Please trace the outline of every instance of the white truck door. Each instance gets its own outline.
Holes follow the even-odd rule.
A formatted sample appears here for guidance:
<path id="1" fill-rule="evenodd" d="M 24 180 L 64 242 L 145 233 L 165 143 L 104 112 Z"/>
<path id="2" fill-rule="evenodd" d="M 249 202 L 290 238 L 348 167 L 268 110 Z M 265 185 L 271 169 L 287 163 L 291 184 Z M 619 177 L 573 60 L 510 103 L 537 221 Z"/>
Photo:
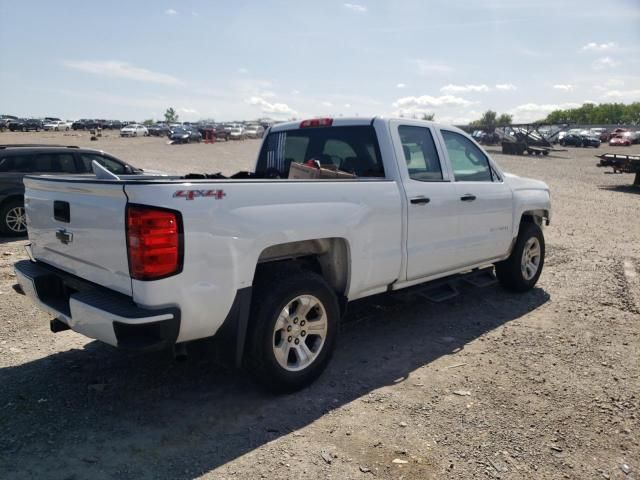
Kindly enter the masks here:
<path id="1" fill-rule="evenodd" d="M 458 222 L 457 212 L 459 201 L 451 175 L 435 136 L 433 128 L 422 122 L 413 122 L 409 120 L 392 120 L 390 124 L 391 135 L 399 165 L 399 171 L 407 198 L 407 281 L 434 275 L 450 270 L 459 264 L 457 256 Z"/>
<path id="2" fill-rule="evenodd" d="M 440 134 L 452 170 L 458 205 L 458 216 L 460 221 L 459 234 L 460 246 L 459 257 L 465 265 L 471 265 L 503 256 L 508 251 L 512 238 L 512 217 L 513 213 L 512 192 L 509 186 L 505 184 L 497 168 L 493 167 L 486 154 L 476 144 L 463 134 L 442 128 Z"/>

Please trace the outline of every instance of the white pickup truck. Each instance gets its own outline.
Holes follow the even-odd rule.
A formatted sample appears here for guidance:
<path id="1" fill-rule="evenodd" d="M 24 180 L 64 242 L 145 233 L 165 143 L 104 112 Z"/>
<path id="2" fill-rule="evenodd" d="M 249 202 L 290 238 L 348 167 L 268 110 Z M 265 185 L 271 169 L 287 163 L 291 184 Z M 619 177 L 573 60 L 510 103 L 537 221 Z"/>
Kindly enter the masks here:
<path id="1" fill-rule="evenodd" d="M 340 320 L 349 301 L 380 293 L 397 290 L 494 265 L 498 281 L 507 289 L 523 292 L 533 287 L 542 272 L 545 250 L 542 226 L 550 221 L 550 193 L 546 183 L 505 173 L 467 134 L 455 128 L 430 122 L 379 118 L 317 119 L 274 126 L 266 133 L 254 170 L 227 178 L 220 175 L 175 177 L 125 176 L 118 178 L 42 176 L 25 178 L 30 259 L 16 263 L 15 270 L 22 290 L 56 319 L 51 321 L 52 331 L 69 329 L 124 349 L 183 348 L 186 342 L 213 336 L 228 338 L 224 343 L 233 346 L 233 361 L 246 367 L 265 385 L 279 391 L 298 389 L 312 382 L 325 369 L 334 348 Z M 311 163 L 354 174 L 353 178 L 289 179 L 291 162 L 306 164 Z"/>

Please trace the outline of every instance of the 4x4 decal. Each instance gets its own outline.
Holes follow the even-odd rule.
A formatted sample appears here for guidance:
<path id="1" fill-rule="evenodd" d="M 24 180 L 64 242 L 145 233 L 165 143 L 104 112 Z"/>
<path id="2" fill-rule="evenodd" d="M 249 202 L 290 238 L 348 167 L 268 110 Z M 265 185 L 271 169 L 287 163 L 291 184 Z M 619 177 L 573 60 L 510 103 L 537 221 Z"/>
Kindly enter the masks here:
<path id="1" fill-rule="evenodd" d="M 227 194 L 223 190 L 217 189 L 219 190 L 180 190 L 176 191 L 173 195 L 174 198 L 186 198 L 186 200 L 193 200 L 199 197 L 208 197 L 220 200 L 224 198 Z"/>

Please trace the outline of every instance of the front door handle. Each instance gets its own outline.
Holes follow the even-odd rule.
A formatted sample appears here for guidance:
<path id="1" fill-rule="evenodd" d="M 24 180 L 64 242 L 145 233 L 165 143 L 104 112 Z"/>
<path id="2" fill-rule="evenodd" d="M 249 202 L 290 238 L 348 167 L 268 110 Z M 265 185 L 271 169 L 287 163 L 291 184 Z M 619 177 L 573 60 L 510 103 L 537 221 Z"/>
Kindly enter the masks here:
<path id="1" fill-rule="evenodd" d="M 430 198 L 424 197 L 415 197 L 417 198 L 413 198 L 409 201 L 413 204 L 427 204 L 430 202 Z"/>
<path id="2" fill-rule="evenodd" d="M 466 194 L 461 197 L 460 198 L 461 201 L 470 202 L 476 200 L 476 196 L 471 194 Z"/>

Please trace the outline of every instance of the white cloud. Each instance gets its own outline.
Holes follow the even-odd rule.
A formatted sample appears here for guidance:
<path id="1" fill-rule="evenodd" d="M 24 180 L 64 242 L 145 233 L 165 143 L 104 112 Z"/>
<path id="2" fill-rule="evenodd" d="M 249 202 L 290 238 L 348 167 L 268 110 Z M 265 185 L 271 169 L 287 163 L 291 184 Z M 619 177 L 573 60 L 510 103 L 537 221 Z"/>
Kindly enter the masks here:
<path id="1" fill-rule="evenodd" d="M 415 59 L 410 61 L 417 67 L 419 73 L 423 75 L 438 73 L 448 73 L 454 70 L 453 68 L 447 65 L 443 64 L 435 63 L 421 59 Z"/>
<path id="2" fill-rule="evenodd" d="M 556 84 L 552 86 L 555 89 L 565 91 L 572 91 L 574 87 L 570 84 Z"/>
<path id="3" fill-rule="evenodd" d="M 279 115 L 295 115 L 298 113 L 286 104 L 282 103 L 271 103 L 260 97 L 252 97 L 247 101 L 250 105 L 259 106 L 261 109 L 262 113 L 268 114 Z"/>
<path id="4" fill-rule="evenodd" d="M 526 103 L 518 106 L 512 109 L 509 113 L 513 115 L 516 122 L 524 122 L 540 120 L 550 113 L 555 110 L 562 109 L 576 108 L 581 105 L 577 103 L 549 104 Z"/>
<path id="5" fill-rule="evenodd" d="M 248 69 L 244 67 L 241 67 L 237 69 L 238 73 L 242 74 L 246 74 L 250 71 Z"/>
<path id="6" fill-rule="evenodd" d="M 613 49 L 617 47 L 616 42 L 610 42 L 599 44 L 595 42 L 590 42 L 581 48 L 582 51 L 601 52 L 608 51 Z"/>
<path id="7" fill-rule="evenodd" d="M 608 68 L 613 68 L 619 66 L 620 62 L 608 56 L 600 58 L 593 63 L 593 69 L 600 70 Z"/>
<path id="8" fill-rule="evenodd" d="M 509 91 L 513 91 L 517 89 L 517 88 L 514 84 L 508 83 L 506 84 L 496 84 L 495 87 L 498 90 Z"/>
<path id="9" fill-rule="evenodd" d="M 331 102 L 327 101 L 323 101 L 322 104 L 322 106 L 327 107 L 331 107 L 334 105 Z"/>
<path id="10" fill-rule="evenodd" d="M 483 84 L 481 85 L 457 85 L 449 84 L 440 88 L 441 92 L 451 93 L 474 92 L 489 92 L 489 87 Z"/>
<path id="11" fill-rule="evenodd" d="M 392 105 L 397 108 L 405 107 L 414 105 L 435 108 L 433 107 L 452 106 L 467 106 L 473 103 L 463 98 L 450 95 L 446 95 L 437 97 L 428 96 L 427 94 L 419 97 L 412 96 L 404 97 L 397 100 Z"/>
<path id="12" fill-rule="evenodd" d="M 107 77 L 120 78 L 137 81 L 170 85 L 179 85 L 185 83 L 171 75 L 157 72 L 155 72 L 120 61 L 66 61 L 62 63 L 68 68 Z"/>
<path id="13" fill-rule="evenodd" d="M 462 107 L 470 105 L 473 103 L 465 99 L 451 95 L 447 95 L 436 97 L 425 95 L 420 97 L 410 96 L 400 98 L 391 104 L 396 109 L 393 115 L 398 115 L 411 116 L 429 112 L 430 113 L 435 109 L 442 107 Z"/>
<path id="14" fill-rule="evenodd" d="M 395 86 L 400 89 L 406 88 L 406 84 L 402 83 L 399 83 Z"/>
<path id="15" fill-rule="evenodd" d="M 163 12 L 167 15 L 177 15 L 178 12 L 175 10 L 171 8 L 164 11 L 166 12 Z"/>
<path id="16" fill-rule="evenodd" d="M 294 95 L 299 95 L 300 93 L 300 91 L 296 89 L 295 89 L 291 91 L 291 94 Z"/>
<path id="17" fill-rule="evenodd" d="M 636 101 L 640 100 L 640 88 L 635 90 L 611 90 L 606 92 L 603 96 L 603 98 L 611 100 L 612 99 L 619 99 L 625 101 Z"/>
<path id="18" fill-rule="evenodd" d="M 192 11 L 191 13 L 193 17 L 198 17 L 199 15 L 199 13 L 195 11 Z"/>
<path id="19" fill-rule="evenodd" d="M 349 103 L 345 103 L 344 106 L 346 108 L 351 108 L 351 104 Z"/>
<path id="20" fill-rule="evenodd" d="M 348 9 L 355 12 L 360 13 L 366 13 L 369 9 L 365 6 L 360 4 L 344 3 L 343 6 Z"/>

